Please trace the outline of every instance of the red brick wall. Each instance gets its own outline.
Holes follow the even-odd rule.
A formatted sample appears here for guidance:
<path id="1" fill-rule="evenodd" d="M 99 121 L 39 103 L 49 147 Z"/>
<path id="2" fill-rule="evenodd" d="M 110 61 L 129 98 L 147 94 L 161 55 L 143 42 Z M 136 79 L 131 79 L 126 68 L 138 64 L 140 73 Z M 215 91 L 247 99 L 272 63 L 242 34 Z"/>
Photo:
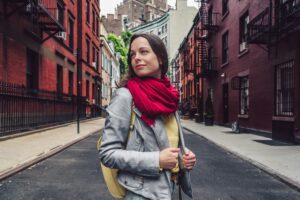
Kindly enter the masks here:
<path id="1" fill-rule="evenodd" d="M 239 118 L 240 123 L 243 127 L 260 130 L 271 131 L 272 125 L 273 103 L 274 99 L 273 94 L 273 90 L 274 86 L 273 81 L 273 69 L 272 67 L 266 51 L 254 44 L 248 45 L 248 52 L 243 55 L 239 54 L 239 19 L 248 9 L 250 20 L 251 20 L 260 12 L 265 8 L 263 4 L 268 5 L 267 1 L 263 3 L 258 0 L 254 0 L 252 1 L 229 1 L 229 11 L 228 15 L 223 17 L 219 16 L 220 21 L 219 30 L 210 40 L 211 44 L 213 45 L 215 54 L 218 58 L 219 73 L 215 79 L 206 81 L 207 85 L 205 91 L 211 86 L 214 90 L 214 101 L 215 117 L 216 123 L 223 124 L 223 101 L 222 97 L 223 93 L 222 88 L 222 83 L 229 83 L 229 124 L 238 119 L 239 107 L 239 91 L 231 89 L 230 84 L 231 79 L 235 76 L 243 74 L 249 74 L 249 114 L 243 118 Z M 221 64 L 222 54 L 222 36 L 227 30 L 229 34 L 229 63 L 225 66 Z M 218 0 L 212 0 L 211 3 L 214 12 L 222 13 L 221 4 Z M 224 73 L 224 77 L 219 76 Z"/>

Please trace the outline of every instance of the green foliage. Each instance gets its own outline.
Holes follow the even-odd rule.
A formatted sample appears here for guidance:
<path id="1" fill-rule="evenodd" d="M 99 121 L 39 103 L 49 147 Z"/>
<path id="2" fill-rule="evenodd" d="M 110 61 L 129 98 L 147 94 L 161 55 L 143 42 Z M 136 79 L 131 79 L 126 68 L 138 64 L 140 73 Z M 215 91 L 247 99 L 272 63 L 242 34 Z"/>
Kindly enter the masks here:
<path id="1" fill-rule="evenodd" d="M 131 37 L 133 34 L 129 31 L 125 31 L 127 32 L 122 32 L 121 35 L 121 37 L 124 43 L 126 48 L 128 48 Z"/>
<path id="2" fill-rule="evenodd" d="M 127 72 L 128 68 L 127 58 L 128 52 L 128 47 L 132 33 L 128 31 L 126 32 L 122 32 L 121 38 L 115 35 L 112 33 L 108 33 L 108 40 L 113 42 L 115 49 L 115 51 L 120 53 L 121 57 L 120 60 L 120 64 L 121 74 L 123 74 Z"/>

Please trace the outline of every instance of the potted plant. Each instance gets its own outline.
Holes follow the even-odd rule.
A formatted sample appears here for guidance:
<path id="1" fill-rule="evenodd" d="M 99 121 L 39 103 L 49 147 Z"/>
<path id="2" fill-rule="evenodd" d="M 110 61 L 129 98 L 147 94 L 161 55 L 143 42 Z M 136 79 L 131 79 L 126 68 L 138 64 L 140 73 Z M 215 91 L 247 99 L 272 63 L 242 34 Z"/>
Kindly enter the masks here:
<path id="1" fill-rule="evenodd" d="M 204 115 L 205 125 L 210 126 L 212 126 L 214 122 L 214 113 L 213 106 L 212 102 L 211 97 L 212 96 L 208 95 L 205 103 L 205 110 Z"/>

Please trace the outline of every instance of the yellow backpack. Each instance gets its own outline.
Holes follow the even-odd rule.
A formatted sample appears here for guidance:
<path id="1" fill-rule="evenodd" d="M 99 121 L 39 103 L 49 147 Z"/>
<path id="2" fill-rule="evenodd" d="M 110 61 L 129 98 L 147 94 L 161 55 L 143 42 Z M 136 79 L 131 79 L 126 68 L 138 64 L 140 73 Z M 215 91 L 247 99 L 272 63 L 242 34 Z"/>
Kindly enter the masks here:
<path id="1" fill-rule="evenodd" d="M 103 165 L 100 160 L 100 167 L 107 187 L 111 195 L 115 198 L 120 199 L 125 197 L 126 193 L 126 189 L 121 185 L 119 183 L 117 179 L 118 171 L 118 169 L 115 169 L 109 168 Z M 129 131 L 127 141 L 128 143 L 128 140 L 131 134 L 131 132 L 133 129 L 134 122 L 135 118 L 135 112 L 132 111 L 131 114 L 131 119 Z M 99 151 L 101 144 L 102 137 L 101 135 L 97 142 L 97 150 Z"/>

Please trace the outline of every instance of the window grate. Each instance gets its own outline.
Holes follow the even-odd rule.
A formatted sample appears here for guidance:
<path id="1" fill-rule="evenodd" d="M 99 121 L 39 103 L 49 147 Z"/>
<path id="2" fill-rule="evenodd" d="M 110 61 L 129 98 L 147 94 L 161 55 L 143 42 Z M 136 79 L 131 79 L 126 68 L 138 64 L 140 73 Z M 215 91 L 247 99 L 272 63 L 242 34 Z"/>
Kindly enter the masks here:
<path id="1" fill-rule="evenodd" d="M 276 115 L 279 116 L 293 116 L 294 112 L 294 62 L 293 60 L 276 66 L 276 88 L 275 92 L 276 100 Z"/>

